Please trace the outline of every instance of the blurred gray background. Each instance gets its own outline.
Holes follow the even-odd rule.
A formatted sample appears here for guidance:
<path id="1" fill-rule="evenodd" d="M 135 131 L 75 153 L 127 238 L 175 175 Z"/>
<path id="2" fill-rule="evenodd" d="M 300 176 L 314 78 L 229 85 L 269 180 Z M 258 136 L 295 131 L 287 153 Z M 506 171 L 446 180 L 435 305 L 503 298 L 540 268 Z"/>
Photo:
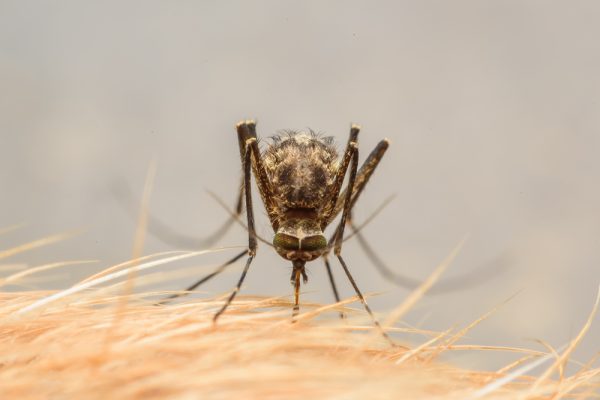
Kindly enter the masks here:
<path id="1" fill-rule="evenodd" d="M 36 265 L 63 260 L 99 259 L 101 263 L 56 271 L 37 287 L 65 287 L 90 273 L 131 257 L 135 223 L 110 189 L 117 183 L 126 183 L 139 200 L 148 166 L 155 159 L 158 168 L 150 205 L 152 213 L 182 233 L 200 237 L 210 234 L 228 215 L 206 192 L 208 188 L 233 206 L 241 172 L 234 123 L 243 118 L 257 118 L 259 134 L 265 138 L 282 129 L 313 129 L 336 137 L 342 148 L 351 122 L 362 124 L 360 147 L 362 158 L 385 136 L 393 143 L 355 210 L 360 223 L 390 194 L 398 197 L 363 231 L 381 256 L 396 272 L 418 279 L 425 278 L 468 232 L 469 240 L 443 279 L 492 266 L 502 272 L 485 277 L 478 286 L 424 299 L 405 318 L 406 322 L 437 331 L 467 324 L 518 291 L 519 295 L 467 335 L 465 343 L 507 345 L 542 348 L 530 338 L 541 338 L 558 347 L 575 336 L 590 312 L 599 282 L 600 126 L 600 3 L 593 1 L 415 1 L 411 2 L 321 1 L 101 2 L 0 1 L 0 227 L 25 222 L 19 230 L 0 236 L 2 249 L 55 233 L 85 229 L 78 237 L 12 258 L 2 263 Z M 364 292 L 381 294 L 370 300 L 377 311 L 390 310 L 409 294 L 379 275 L 354 240 L 344 245 L 349 265 Z M 290 295 L 290 265 L 263 244 L 243 289 L 244 294 Z M 303 300 L 329 303 L 332 298 L 322 263 L 313 262 Z M 468 366 L 498 367 L 515 355 L 456 352 L 454 358 Z M 600 322 L 598 318 L 574 358 L 586 362 L 600 347 Z M 229 290 L 237 280 L 241 264 L 203 288 L 213 294 Z M 244 245 L 247 241 L 245 230 L 236 225 L 219 245 Z M 231 252 L 188 261 L 202 276 L 207 265 L 235 254 Z M 257 198 L 258 230 L 269 240 L 273 233 Z M 344 297 L 354 294 L 337 263 L 333 264 Z M 145 254 L 173 248 L 149 236 Z M 165 283 L 164 289 L 180 289 L 187 281 Z"/>

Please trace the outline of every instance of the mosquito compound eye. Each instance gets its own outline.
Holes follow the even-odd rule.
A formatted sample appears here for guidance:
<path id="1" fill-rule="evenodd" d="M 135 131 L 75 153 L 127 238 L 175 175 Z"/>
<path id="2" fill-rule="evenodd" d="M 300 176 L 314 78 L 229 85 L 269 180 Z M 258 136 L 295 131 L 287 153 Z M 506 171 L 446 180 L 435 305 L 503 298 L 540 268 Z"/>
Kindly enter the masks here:
<path id="1" fill-rule="evenodd" d="M 286 250 L 299 250 L 299 242 L 298 238 L 286 234 L 280 233 L 276 233 L 273 240 L 273 245 L 278 248 Z"/>
<path id="2" fill-rule="evenodd" d="M 324 249 L 327 245 L 327 239 L 322 235 L 316 235 L 314 236 L 306 237 L 302 239 L 301 244 L 301 249 L 308 251 L 315 251 Z"/>

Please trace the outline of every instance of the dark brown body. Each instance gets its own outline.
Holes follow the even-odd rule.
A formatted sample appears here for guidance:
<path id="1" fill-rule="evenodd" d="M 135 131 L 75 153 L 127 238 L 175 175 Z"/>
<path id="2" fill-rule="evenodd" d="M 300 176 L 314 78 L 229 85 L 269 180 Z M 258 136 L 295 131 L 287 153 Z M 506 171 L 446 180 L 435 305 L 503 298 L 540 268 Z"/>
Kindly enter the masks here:
<path id="1" fill-rule="evenodd" d="M 274 237 L 273 244 L 280 255 L 289 261 L 311 261 L 322 255 L 327 250 L 327 242 L 322 232 L 327 223 L 324 218 L 328 213 L 333 193 L 331 189 L 336 183 L 336 174 L 338 170 L 338 156 L 331 137 L 324 138 L 312 132 L 294 132 L 290 131 L 272 138 L 273 142 L 262 154 L 263 163 L 272 187 L 273 215 L 276 220 L 277 231 Z"/>

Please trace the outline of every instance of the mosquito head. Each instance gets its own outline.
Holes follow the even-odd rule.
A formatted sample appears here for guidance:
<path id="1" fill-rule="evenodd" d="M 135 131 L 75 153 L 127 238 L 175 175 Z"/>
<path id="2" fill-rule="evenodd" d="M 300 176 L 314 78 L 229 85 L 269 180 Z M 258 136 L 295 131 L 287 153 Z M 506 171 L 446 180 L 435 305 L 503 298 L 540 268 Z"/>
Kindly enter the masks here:
<path id="1" fill-rule="evenodd" d="M 327 250 L 327 241 L 316 220 L 308 218 L 292 218 L 283 221 L 274 237 L 273 242 L 276 251 L 284 258 L 291 261 L 311 261 L 322 255 Z"/>

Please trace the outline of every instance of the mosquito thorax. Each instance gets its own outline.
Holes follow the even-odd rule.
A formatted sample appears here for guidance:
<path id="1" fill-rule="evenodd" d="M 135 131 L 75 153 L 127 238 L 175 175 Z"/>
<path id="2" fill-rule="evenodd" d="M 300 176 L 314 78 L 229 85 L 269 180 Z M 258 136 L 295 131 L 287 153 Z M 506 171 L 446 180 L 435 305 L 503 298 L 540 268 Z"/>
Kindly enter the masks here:
<path id="1" fill-rule="evenodd" d="M 311 261 L 322 255 L 327 250 L 327 241 L 315 220 L 309 219 L 292 219 L 284 222 L 279 228 L 273 239 L 273 244 L 277 252 L 284 258 L 291 261 L 297 260 L 306 261 Z"/>
<path id="2" fill-rule="evenodd" d="M 338 155 L 332 137 L 324 137 L 313 132 L 301 132 L 287 131 L 272 137 L 272 144 L 265 149 L 264 156 L 264 162 L 265 170 L 271 182 L 272 193 L 271 194 L 278 216 L 285 219 L 290 217 L 284 214 L 297 212 L 307 214 L 304 216 L 298 215 L 294 217 L 311 219 L 318 218 L 318 214 L 327 200 L 334 182 L 338 166 Z"/>

